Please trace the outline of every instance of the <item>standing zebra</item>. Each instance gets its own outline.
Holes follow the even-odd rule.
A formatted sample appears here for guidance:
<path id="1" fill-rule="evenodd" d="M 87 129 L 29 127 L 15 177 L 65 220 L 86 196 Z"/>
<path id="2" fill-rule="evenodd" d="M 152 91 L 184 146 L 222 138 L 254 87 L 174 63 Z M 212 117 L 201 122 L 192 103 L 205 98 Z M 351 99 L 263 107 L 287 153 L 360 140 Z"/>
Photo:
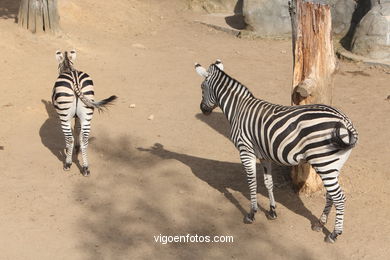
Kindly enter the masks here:
<path id="1" fill-rule="evenodd" d="M 241 161 L 245 169 L 250 192 L 251 208 L 244 221 L 251 224 L 255 219 L 255 214 L 258 209 L 256 196 L 257 192 L 256 175 L 256 157 L 260 159 L 264 169 L 264 182 L 269 194 L 270 209 L 266 216 L 270 219 L 276 219 L 276 215 L 271 170 L 271 163 L 290 166 L 298 164 L 303 161 L 310 163 L 321 177 L 327 192 L 326 197 L 326 204 L 318 223 L 312 228 L 319 232 L 327 221 L 328 215 L 334 203 L 336 210 L 336 218 L 334 231 L 325 238 L 326 242 L 333 243 L 343 230 L 344 206 L 345 196 L 338 182 L 339 172 L 357 141 L 358 135 L 350 120 L 342 113 L 336 109 L 325 105 L 286 106 L 276 105 L 254 97 L 252 93 L 243 85 L 225 73 L 222 62 L 218 60 L 207 69 L 198 64 L 195 65 L 196 72 L 205 78 L 201 85 L 202 91 L 202 100 L 200 106 L 201 111 L 206 115 L 210 114 L 215 107 L 219 106 L 225 115 L 231 126 L 230 138 L 239 152 Z"/>
<path id="2" fill-rule="evenodd" d="M 56 58 L 59 63 L 59 75 L 54 86 L 52 96 L 52 101 L 61 122 L 61 127 L 65 137 L 66 149 L 66 159 L 63 167 L 66 171 L 70 169 L 72 162 L 72 156 L 74 145 L 74 139 L 71 127 L 71 120 L 76 117 L 75 128 L 79 133 L 79 141 L 75 141 L 80 143 L 83 161 L 82 168 L 82 174 L 87 177 L 90 173 L 88 166 L 87 149 L 92 117 L 95 107 L 100 111 L 107 105 L 116 99 L 115 95 L 98 102 L 94 101 L 94 88 L 92 80 L 87 73 L 76 70 L 73 65 L 76 58 L 76 52 L 73 50 L 68 53 L 67 50 L 63 53 L 59 51 L 56 52 Z M 77 150 L 79 145 L 75 145 Z"/>

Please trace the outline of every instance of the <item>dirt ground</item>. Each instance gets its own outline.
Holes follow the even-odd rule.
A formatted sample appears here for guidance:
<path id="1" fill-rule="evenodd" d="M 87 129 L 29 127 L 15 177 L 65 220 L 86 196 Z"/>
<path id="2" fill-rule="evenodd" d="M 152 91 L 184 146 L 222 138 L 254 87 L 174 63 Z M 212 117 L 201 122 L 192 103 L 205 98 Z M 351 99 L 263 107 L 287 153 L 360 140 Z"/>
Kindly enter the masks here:
<path id="1" fill-rule="evenodd" d="M 390 255 L 389 185 L 390 151 L 390 103 L 384 99 L 390 94 L 389 83 L 390 75 L 381 69 L 345 62 L 340 62 L 340 72 L 335 76 L 334 105 L 344 111 L 353 121 L 360 134 L 359 142 L 342 171 L 342 184 L 347 196 L 345 230 L 335 245 L 323 243 L 324 236 L 333 228 L 334 210 L 323 234 L 311 231 L 311 223 L 321 212 L 325 202 L 323 196 L 299 197 L 294 192 L 284 170 L 274 174 L 278 220 L 268 221 L 263 212 L 258 213 L 254 225 L 243 224 L 243 217 L 249 207 L 248 189 L 237 151 L 227 138 L 228 124 L 218 109 L 207 118 L 199 111 L 201 78 L 194 72 L 193 63 L 198 62 L 206 66 L 218 58 L 223 59 L 225 71 L 249 87 L 256 96 L 279 104 L 289 104 L 292 73 L 291 41 L 287 40 L 240 39 L 193 22 L 200 14 L 187 9 L 183 0 L 128 0 L 94 1 L 59 0 L 63 33 L 56 35 L 33 35 L 17 27 L 13 18 L 17 9 L 12 1 L 0 1 L 0 116 L 0 259 L 304 259 L 388 259 Z M 91 176 L 87 178 L 80 174 L 79 163 L 74 164 L 70 172 L 62 171 L 64 141 L 50 99 L 53 83 L 57 76 L 57 65 L 54 54 L 57 49 L 72 49 L 78 50 L 77 68 L 89 73 L 94 78 L 96 98 L 102 99 L 114 94 L 120 98 L 108 112 L 94 115 L 89 153 Z M 234 243 L 156 243 L 153 236 L 164 235 L 229 235 L 234 237 Z M 268 197 L 259 173 L 259 202 L 262 208 L 268 208 Z M 155 120 L 147 120 L 151 114 Z"/>

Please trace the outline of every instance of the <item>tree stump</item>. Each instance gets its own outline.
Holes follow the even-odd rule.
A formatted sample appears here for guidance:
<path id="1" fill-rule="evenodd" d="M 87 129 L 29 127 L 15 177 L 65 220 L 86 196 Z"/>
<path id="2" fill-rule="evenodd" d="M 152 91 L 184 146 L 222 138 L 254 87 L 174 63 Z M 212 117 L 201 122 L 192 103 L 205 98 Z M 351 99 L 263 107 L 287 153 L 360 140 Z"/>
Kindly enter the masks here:
<path id="1" fill-rule="evenodd" d="M 27 29 L 34 33 L 41 32 L 55 32 L 59 30 L 59 17 L 57 9 L 57 0 L 21 0 L 19 10 L 18 20 L 18 24 L 23 28 Z"/>
<path id="2" fill-rule="evenodd" d="M 293 77 L 292 100 L 292 105 L 319 104 L 332 104 L 332 99 L 333 75 L 336 70 L 337 64 L 333 46 L 331 18 L 331 10 L 329 5 L 325 4 L 323 0 L 292 0 L 289 2 L 292 27 L 293 65 Z M 292 179 L 294 184 L 300 193 L 309 194 L 321 190 L 323 186 L 320 178 L 309 164 L 301 164 L 292 168 Z"/>

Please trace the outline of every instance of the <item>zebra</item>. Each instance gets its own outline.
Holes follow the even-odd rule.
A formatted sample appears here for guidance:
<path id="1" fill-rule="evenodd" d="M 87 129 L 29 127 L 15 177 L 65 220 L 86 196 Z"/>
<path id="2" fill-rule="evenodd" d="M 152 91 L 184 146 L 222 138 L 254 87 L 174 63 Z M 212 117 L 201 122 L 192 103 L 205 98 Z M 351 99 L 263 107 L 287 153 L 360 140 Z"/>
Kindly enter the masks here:
<path id="1" fill-rule="evenodd" d="M 52 95 L 52 103 L 58 115 L 61 122 L 61 126 L 65 139 L 66 149 L 66 159 L 63 168 L 66 171 L 70 170 L 72 162 L 72 157 L 74 146 L 77 150 L 81 147 L 82 159 L 82 172 L 83 176 L 89 176 L 90 172 L 88 162 L 87 151 L 92 117 L 96 107 L 100 111 L 117 98 L 115 95 L 98 102 L 94 101 L 94 89 L 93 82 L 88 74 L 74 68 L 74 62 L 76 58 L 76 51 L 72 50 L 68 53 L 67 51 L 63 52 L 59 51 L 56 52 L 56 58 L 59 64 L 58 67 L 59 75 L 54 85 Z M 78 141 L 76 137 L 76 146 L 71 127 L 71 121 L 75 116 L 75 137 L 80 136 Z"/>
<path id="2" fill-rule="evenodd" d="M 256 173 L 256 158 L 259 158 L 264 171 L 264 182 L 267 189 L 270 203 L 270 209 L 266 214 L 269 219 L 277 219 L 275 199 L 273 193 L 273 184 L 271 172 L 271 163 L 289 166 L 297 165 L 302 162 L 308 162 L 322 179 L 326 192 L 326 200 L 325 207 L 317 223 L 312 226 L 313 230 L 320 231 L 326 223 L 333 204 L 336 209 L 336 217 L 334 230 L 325 238 L 325 242 L 334 243 L 343 230 L 344 208 L 345 197 L 338 180 L 339 172 L 349 156 L 358 139 L 358 134 L 352 123 L 345 114 L 332 107 L 320 104 L 297 106 L 285 106 L 274 104 L 255 97 L 248 88 L 224 72 L 222 62 L 218 60 L 206 69 L 196 62 L 195 71 L 204 78 L 201 85 L 202 97 L 200 108 L 203 114 L 208 115 L 217 107 L 221 109 L 231 125 L 230 138 L 239 152 L 240 158 L 246 172 L 250 193 L 250 210 L 244 219 L 246 223 L 253 223 L 258 207 L 256 196 L 257 192 Z"/>

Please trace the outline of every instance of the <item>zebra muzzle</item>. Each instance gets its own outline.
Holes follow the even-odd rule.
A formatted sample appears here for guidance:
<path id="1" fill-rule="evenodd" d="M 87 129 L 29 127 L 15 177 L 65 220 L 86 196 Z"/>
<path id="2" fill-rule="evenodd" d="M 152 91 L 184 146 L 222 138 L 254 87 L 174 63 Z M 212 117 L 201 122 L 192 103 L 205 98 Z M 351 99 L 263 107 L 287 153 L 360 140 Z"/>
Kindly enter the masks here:
<path id="1" fill-rule="evenodd" d="M 208 115 L 211 114 L 211 113 L 213 109 L 208 107 L 202 103 L 200 104 L 200 108 L 202 112 L 204 115 Z"/>

